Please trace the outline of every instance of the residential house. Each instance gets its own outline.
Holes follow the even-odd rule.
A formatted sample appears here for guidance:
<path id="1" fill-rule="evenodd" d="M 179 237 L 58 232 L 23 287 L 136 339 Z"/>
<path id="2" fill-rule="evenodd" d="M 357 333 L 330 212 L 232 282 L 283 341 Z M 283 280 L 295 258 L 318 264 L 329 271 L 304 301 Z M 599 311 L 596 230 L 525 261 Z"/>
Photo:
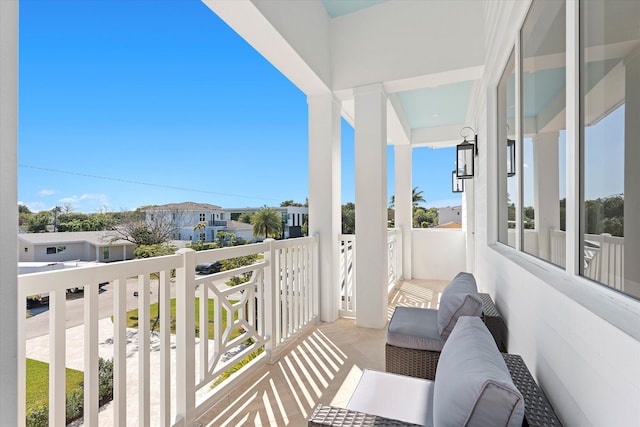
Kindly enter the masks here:
<path id="1" fill-rule="evenodd" d="M 446 206 L 448 207 L 438 208 L 438 223 L 440 227 L 446 224 L 458 224 L 460 227 L 462 224 L 462 217 L 461 213 L 462 209 L 462 206 L 456 206 L 452 207 Z"/>
<path id="2" fill-rule="evenodd" d="M 135 258 L 134 253 L 136 244 L 120 239 L 113 241 L 102 231 L 87 231 L 83 232 L 61 232 L 39 233 L 18 233 L 18 249 L 20 262 L 60 262 L 76 260 L 81 261 L 88 261 L 107 262 L 127 260 Z"/>
<path id="3" fill-rule="evenodd" d="M 457 269 L 473 272 L 482 291 L 491 294 L 508 327 L 508 351 L 521 355 L 565 425 L 638 425 L 640 418 L 640 262 L 640 191 L 634 171 L 640 159 L 640 146 L 635 139 L 640 133 L 640 2 L 624 0 L 501 0 L 357 1 L 203 0 L 206 5 L 307 95 L 309 136 L 309 235 L 314 237 L 199 253 L 187 251 L 166 258 L 135 261 L 142 290 L 147 290 L 144 277 L 162 267 L 164 278 L 176 268 L 177 304 L 182 322 L 177 325 L 175 383 L 169 379 L 170 365 L 164 363 L 159 390 L 165 403 L 175 391 L 174 409 L 161 405 L 163 425 L 193 425 L 215 400 L 227 402 L 228 393 L 260 364 L 275 360 L 282 345 L 288 344 L 301 324 L 316 328 L 316 319 L 341 328 L 347 321 L 337 321 L 347 303 L 358 330 L 385 329 L 388 316 L 390 266 L 398 278 L 450 279 Z M 254 347 L 264 345 L 265 353 L 216 393 L 205 386 L 220 369 L 216 362 L 201 368 L 211 359 L 206 338 L 195 351 L 194 314 L 195 284 L 207 281 L 190 273 L 196 261 L 237 255 L 243 250 L 265 252 L 265 262 L 247 268 L 256 269 L 244 295 L 259 290 L 260 313 L 269 312 L 256 326 L 241 318 L 243 332 L 252 334 Z M 33 276 L 16 281 L 16 239 L 18 6 L 15 0 L 0 2 L 0 90 L 0 168 L 4 177 L 0 189 L 0 301 L 16 301 L 23 291 L 49 286 Z M 472 172 L 464 186 L 461 230 L 415 230 L 411 228 L 412 150 L 422 146 L 453 146 L 460 143 L 464 133 L 474 144 L 466 165 L 460 160 L 458 175 Z M 24 421 L 24 342 L 23 311 L 9 303 L 0 312 L 3 344 L 0 348 L 1 412 L 5 424 L 16 425 Z M 340 229 L 340 130 L 342 117 L 355 128 L 356 235 L 353 243 L 336 244 Z M 50 392 L 51 423 L 64 425 L 64 306 L 52 307 L 52 370 Z M 294 367 L 288 385 L 304 390 L 294 399 L 282 401 L 275 386 L 255 404 L 271 412 L 296 403 L 306 415 L 315 401 L 331 399 L 318 391 L 318 383 L 339 381 L 349 377 L 323 373 L 334 361 L 311 373 L 321 380 L 306 384 Z M 598 227 L 611 224 L 588 208 L 612 193 L 624 195 L 624 236 L 605 235 Z M 150 424 L 148 341 L 140 340 L 139 422 Z M 97 362 L 97 319 L 88 315 L 85 390 L 96 390 Z M 387 227 L 387 145 L 394 149 L 395 229 L 391 239 Z M 126 424 L 127 371 L 121 368 L 115 381 L 114 424 Z M 308 293 L 283 291 L 282 283 L 302 280 L 301 272 L 313 275 Z M 100 280 L 126 273 L 98 266 L 73 272 Z M 97 394 L 85 402 L 85 423 L 96 425 L 98 420 Z M 277 297 L 318 296 L 307 304 L 277 303 Z M 306 307 L 308 316 L 281 315 L 277 308 Z M 303 363 L 310 363 L 321 347 L 305 346 Z M 117 367 L 127 363 L 122 344 L 114 356 Z M 195 385 L 213 395 L 196 401 Z M 353 264 L 339 262 L 346 253 L 353 254 Z M 141 309 L 142 337 L 148 324 Z M 364 347 L 363 352 L 384 352 L 381 348 Z M 114 339 L 119 343 L 127 338 L 119 331 Z M 84 292 L 97 292 L 97 282 Z M 233 411 L 250 410 L 244 403 Z M 347 289 L 353 298 L 340 298 Z M 364 368 L 345 362 L 354 371 Z"/>

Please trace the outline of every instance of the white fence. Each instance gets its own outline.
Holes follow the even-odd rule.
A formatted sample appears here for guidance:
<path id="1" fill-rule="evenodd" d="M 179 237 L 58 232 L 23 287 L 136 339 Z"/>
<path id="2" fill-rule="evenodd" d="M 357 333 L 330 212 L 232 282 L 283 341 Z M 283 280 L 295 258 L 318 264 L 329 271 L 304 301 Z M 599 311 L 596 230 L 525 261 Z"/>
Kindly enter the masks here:
<path id="1" fill-rule="evenodd" d="M 341 234 L 339 238 L 340 255 L 339 262 L 339 315 L 343 317 L 355 317 L 356 313 L 356 303 L 357 299 L 355 286 L 356 282 L 356 242 L 355 235 L 351 234 Z M 387 238 L 388 252 L 388 286 L 390 291 L 394 288 L 402 276 L 402 234 L 400 229 L 389 229 Z"/>
<path id="2" fill-rule="evenodd" d="M 138 307 L 137 378 L 133 387 L 137 393 L 137 424 L 141 426 L 157 425 L 164 426 L 193 425 L 195 420 L 260 364 L 274 359 L 283 345 L 304 328 L 316 322 L 318 309 L 317 237 L 277 241 L 198 252 L 182 249 L 175 255 L 100 265 L 90 267 L 19 276 L 19 291 L 22 302 L 30 295 L 49 293 L 50 326 L 49 331 L 49 425 L 65 425 L 65 362 L 67 346 L 66 334 L 66 294 L 68 288 L 84 286 L 84 425 L 98 425 L 98 360 L 99 282 L 113 282 L 113 350 L 114 374 L 113 425 L 124 426 L 131 417 L 127 412 L 128 392 L 132 387 L 129 371 L 133 365 L 127 363 L 126 290 L 127 279 L 137 278 Z M 160 293 L 158 301 L 160 316 L 160 368 L 152 373 L 150 361 L 150 274 L 158 275 Z M 265 258 L 249 265 L 207 276 L 195 277 L 195 264 L 262 254 Z M 19 386 L 20 420 L 25 420 L 26 378 L 26 320 L 20 320 L 19 366 L 21 382 Z M 261 354 L 217 387 L 212 387 L 214 381 L 224 372 L 251 354 L 264 350 Z M 170 320 L 172 270 L 175 270 L 175 350 L 171 349 Z M 248 278 L 247 282 L 227 287 L 224 282 L 235 276 Z M 154 407 L 160 407 L 160 414 L 151 413 L 151 399 L 159 399 Z M 196 310 L 198 314 L 198 338 L 195 330 Z M 151 390 L 152 376 L 159 389 Z"/>
<path id="3" fill-rule="evenodd" d="M 610 234 L 586 234 L 585 237 L 583 261 L 583 272 L 584 276 L 619 290 L 623 290 L 624 282 L 624 238 L 611 236 Z M 551 262 L 562 267 L 566 267 L 566 232 L 559 230 L 551 230 Z"/>

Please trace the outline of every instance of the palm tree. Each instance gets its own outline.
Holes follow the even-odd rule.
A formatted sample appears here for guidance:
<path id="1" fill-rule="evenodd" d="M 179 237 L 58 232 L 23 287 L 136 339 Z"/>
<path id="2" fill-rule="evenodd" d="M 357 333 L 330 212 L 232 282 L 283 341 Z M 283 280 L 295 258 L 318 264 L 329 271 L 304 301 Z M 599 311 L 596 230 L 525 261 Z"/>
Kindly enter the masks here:
<path id="1" fill-rule="evenodd" d="M 251 223 L 253 226 L 253 234 L 260 237 L 263 233 L 265 238 L 272 236 L 276 237 L 280 234 L 282 223 L 282 217 L 276 210 L 265 206 L 266 207 L 261 208 L 252 216 Z"/>
<path id="2" fill-rule="evenodd" d="M 422 190 L 418 191 L 418 186 L 417 186 L 412 189 L 412 203 L 414 208 L 418 207 L 419 203 L 422 202 L 426 202 L 426 201 L 423 196 L 423 192 Z M 393 195 L 392 194 L 390 203 L 390 207 L 393 208 L 395 204 L 395 196 Z"/>
<path id="3" fill-rule="evenodd" d="M 200 221 L 193 229 L 194 233 L 198 233 L 199 239 L 197 239 L 201 242 L 203 242 L 202 235 L 204 231 L 205 231 L 207 226 L 207 222 L 205 221 Z"/>

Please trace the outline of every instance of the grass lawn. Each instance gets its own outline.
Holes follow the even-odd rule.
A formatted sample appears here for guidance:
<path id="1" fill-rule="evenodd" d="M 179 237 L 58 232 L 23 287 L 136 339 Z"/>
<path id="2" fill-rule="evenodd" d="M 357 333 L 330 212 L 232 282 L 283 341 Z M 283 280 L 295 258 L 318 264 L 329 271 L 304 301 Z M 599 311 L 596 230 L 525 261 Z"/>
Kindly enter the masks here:
<path id="1" fill-rule="evenodd" d="M 214 301 L 209 299 L 208 310 L 208 327 L 209 339 L 213 338 L 214 334 Z M 176 303 L 175 299 L 170 299 L 170 332 L 175 335 L 176 321 Z M 138 309 L 127 311 L 127 327 L 132 328 L 138 328 Z M 153 328 L 158 314 L 158 303 L 155 303 L 150 306 L 150 327 Z M 195 326 L 196 336 L 199 337 L 199 298 L 195 298 Z M 226 317 L 226 310 L 223 309 L 222 318 L 222 329 L 223 331 L 227 324 Z M 232 339 L 240 335 L 240 331 L 237 327 L 232 333 L 231 338 Z M 238 318 L 237 310 L 234 314 L 234 319 Z M 155 330 L 159 330 L 159 324 L 155 326 Z"/>
<path id="2" fill-rule="evenodd" d="M 36 408 L 48 403 L 49 381 L 49 364 L 47 363 L 31 359 L 26 359 L 26 414 Z M 66 368 L 66 391 L 67 393 L 81 387 L 84 379 L 83 372 L 77 370 Z"/>

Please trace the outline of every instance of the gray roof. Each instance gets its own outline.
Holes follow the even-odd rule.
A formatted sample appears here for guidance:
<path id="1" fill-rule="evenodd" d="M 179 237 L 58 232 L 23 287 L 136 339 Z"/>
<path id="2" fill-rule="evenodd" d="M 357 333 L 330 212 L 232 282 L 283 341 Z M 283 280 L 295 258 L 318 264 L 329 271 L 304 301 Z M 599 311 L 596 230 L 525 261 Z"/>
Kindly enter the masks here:
<path id="1" fill-rule="evenodd" d="M 222 208 L 219 206 L 204 203 L 186 202 L 180 203 L 174 203 L 162 205 L 157 205 L 148 207 L 142 210 L 147 211 L 204 211 L 219 210 Z"/>
<path id="2" fill-rule="evenodd" d="M 96 246 L 131 245 L 136 244 L 120 239 L 110 243 L 110 238 L 111 234 L 107 231 L 85 231 L 83 232 L 63 232 L 41 233 L 22 233 L 17 235 L 19 239 L 34 245 L 73 243 L 87 242 Z"/>

